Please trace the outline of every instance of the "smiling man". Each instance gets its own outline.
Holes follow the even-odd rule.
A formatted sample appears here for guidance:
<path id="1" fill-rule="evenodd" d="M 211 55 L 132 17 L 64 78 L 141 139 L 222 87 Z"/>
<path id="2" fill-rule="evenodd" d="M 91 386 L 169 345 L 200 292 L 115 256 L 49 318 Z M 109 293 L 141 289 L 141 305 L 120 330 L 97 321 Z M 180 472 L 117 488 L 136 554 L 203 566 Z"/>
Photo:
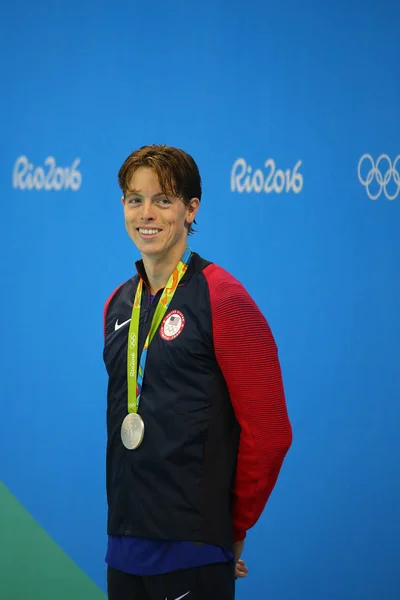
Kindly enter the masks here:
<path id="1" fill-rule="evenodd" d="M 108 600 L 210 600 L 233 600 L 235 591 L 235 577 L 247 576 L 247 568 L 241 559 L 246 531 L 256 524 L 274 487 L 285 456 L 291 444 L 292 434 L 287 412 L 277 348 L 267 321 L 242 285 L 220 267 L 192 252 L 187 243 L 201 202 L 201 179 L 195 160 L 184 151 L 166 146 L 146 146 L 130 154 L 118 173 L 127 232 L 142 256 L 136 264 L 137 273 L 113 293 L 105 304 L 104 319 L 105 340 L 104 359 L 109 378 L 107 415 L 108 583 Z"/>

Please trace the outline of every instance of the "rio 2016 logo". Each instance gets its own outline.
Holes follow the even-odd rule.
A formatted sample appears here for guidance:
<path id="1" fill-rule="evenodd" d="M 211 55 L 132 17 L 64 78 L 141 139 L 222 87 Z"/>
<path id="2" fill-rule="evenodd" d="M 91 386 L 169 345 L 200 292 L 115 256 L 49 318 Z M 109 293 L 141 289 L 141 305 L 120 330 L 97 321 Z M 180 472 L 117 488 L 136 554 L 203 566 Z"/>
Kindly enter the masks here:
<path id="1" fill-rule="evenodd" d="M 15 161 L 13 172 L 13 188 L 23 190 L 37 190 L 54 191 L 67 190 L 76 191 L 80 189 L 82 181 L 82 177 L 81 172 L 77 168 L 80 162 L 79 158 L 75 159 L 71 166 L 66 168 L 64 167 L 56 166 L 55 158 L 51 156 L 47 157 L 44 162 L 44 167 L 40 166 L 35 167 L 26 156 L 21 156 Z"/>
<path id="2" fill-rule="evenodd" d="M 277 194 L 294 192 L 295 194 L 299 194 L 303 187 L 303 177 L 299 170 L 302 162 L 300 159 L 295 165 L 293 170 L 287 169 L 284 171 L 280 169 L 276 169 L 276 165 L 274 159 L 268 159 L 264 164 L 266 171 L 265 173 L 259 169 L 254 170 L 249 166 L 244 158 L 239 158 L 234 162 L 231 172 L 231 191 L 241 193 L 246 192 L 267 193 L 277 193 Z"/>

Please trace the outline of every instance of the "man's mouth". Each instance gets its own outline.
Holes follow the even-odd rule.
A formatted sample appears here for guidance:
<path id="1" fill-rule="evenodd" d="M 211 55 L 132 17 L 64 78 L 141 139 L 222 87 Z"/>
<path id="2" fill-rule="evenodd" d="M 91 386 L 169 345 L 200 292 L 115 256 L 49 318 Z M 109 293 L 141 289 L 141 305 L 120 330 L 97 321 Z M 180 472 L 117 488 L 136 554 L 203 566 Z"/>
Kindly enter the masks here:
<path id="1" fill-rule="evenodd" d="M 156 228 L 138 228 L 139 233 L 143 236 L 153 236 L 157 234 L 163 230 Z"/>

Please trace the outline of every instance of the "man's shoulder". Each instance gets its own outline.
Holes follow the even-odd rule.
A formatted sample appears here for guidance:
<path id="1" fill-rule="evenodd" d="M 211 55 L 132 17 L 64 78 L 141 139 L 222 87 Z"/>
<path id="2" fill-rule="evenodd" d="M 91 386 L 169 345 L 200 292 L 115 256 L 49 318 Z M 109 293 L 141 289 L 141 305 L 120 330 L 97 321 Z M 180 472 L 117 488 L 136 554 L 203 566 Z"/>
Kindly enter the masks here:
<path id="1" fill-rule="evenodd" d="M 116 287 L 113 291 L 108 297 L 104 304 L 103 317 L 104 336 L 106 336 L 107 330 L 107 322 L 111 322 L 109 321 L 112 320 L 112 314 L 119 310 L 117 309 L 120 307 L 121 303 L 124 304 L 124 299 L 131 298 L 133 297 L 133 291 L 132 291 L 135 287 L 135 280 L 137 285 L 138 276 L 136 274 L 135 276 L 124 282 Z"/>
<path id="2" fill-rule="evenodd" d="M 104 312 L 106 315 L 109 306 L 120 298 L 122 298 L 126 293 L 131 294 L 131 289 L 137 285 L 138 276 L 137 274 L 117 286 L 108 297 L 105 302 L 104 307 Z"/>
<path id="3" fill-rule="evenodd" d="M 219 294 L 223 296 L 234 294 L 248 294 L 244 286 L 237 278 L 224 268 L 215 263 L 209 263 L 203 270 L 203 274 L 207 281 L 210 289 L 218 290 Z"/>

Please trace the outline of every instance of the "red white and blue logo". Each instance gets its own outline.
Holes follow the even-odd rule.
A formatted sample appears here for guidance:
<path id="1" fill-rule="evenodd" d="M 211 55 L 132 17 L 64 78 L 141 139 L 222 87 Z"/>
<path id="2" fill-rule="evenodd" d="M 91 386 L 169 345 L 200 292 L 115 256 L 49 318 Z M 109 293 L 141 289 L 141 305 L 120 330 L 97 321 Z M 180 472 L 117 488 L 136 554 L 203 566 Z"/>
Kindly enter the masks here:
<path id="1" fill-rule="evenodd" d="M 174 339 L 179 336 L 183 329 L 185 324 L 185 318 L 181 311 L 173 310 L 165 316 L 161 325 L 160 332 L 162 339 L 169 341 Z"/>

